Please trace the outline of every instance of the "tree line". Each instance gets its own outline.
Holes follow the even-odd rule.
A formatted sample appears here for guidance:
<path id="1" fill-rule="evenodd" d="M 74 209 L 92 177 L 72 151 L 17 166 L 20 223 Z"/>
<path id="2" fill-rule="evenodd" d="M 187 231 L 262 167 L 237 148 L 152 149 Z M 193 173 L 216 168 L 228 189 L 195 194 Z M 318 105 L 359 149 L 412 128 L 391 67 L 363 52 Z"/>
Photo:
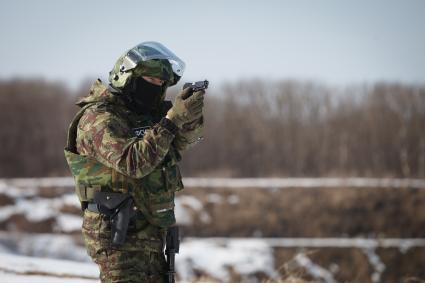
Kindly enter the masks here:
<path id="1" fill-rule="evenodd" d="M 259 79 L 253 79 L 224 84 L 209 91 L 206 96 L 204 140 L 184 154 L 182 169 L 185 176 L 274 177 L 364 176 L 377 177 L 410 177 L 425 178 L 425 86 L 386 82 L 335 87 L 315 82 L 307 82 L 292 80 L 279 80 L 270 82 Z M 74 104 L 78 97 L 88 94 L 89 84 L 74 92 L 62 84 L 39 80 L 9 80 L 0 82 L 0 177 L 64 176 L 69 174 L 63 153 L 68 125 L 78 108 Z M 178 88 L 170 89 L 171 98 Z"/>

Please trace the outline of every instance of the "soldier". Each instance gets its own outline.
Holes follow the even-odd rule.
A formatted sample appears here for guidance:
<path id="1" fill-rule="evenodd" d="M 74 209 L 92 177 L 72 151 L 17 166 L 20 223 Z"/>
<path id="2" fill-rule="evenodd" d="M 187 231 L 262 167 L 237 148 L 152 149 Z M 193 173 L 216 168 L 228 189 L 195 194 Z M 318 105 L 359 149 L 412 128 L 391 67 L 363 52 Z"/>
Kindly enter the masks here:
<path id="1" fill-rule="evenodd" d="M 198 91 L 189 96 L 189 88 L 180 92 L 173 103 L 164 100 L 167 88 L 176 84 L 184 72 L 185 63 L 164 46 L 156 42 L 145 42 L 134 47 L 120 57 L 110 73 L 108 87 L 98 79 L 90 89 L 90 94 L 76 103 L 82 109 L 77 113 L 68 130 L 68 138 L 65 155 L 76 183 L 76 189 L 83 211 L 83 220 L 82 233 L 88 253 L 100 269 L 100 282 L 163 282 L 166 265 L 163 252 L 165 235 L 168 227 L 175 225 L 174 204 L 174 192 L 184 189 L 178 164 L 181 159 L 181 152 L 193 145 L 202 138 L 203 122 L 202 108 L 205 91 Z"/>

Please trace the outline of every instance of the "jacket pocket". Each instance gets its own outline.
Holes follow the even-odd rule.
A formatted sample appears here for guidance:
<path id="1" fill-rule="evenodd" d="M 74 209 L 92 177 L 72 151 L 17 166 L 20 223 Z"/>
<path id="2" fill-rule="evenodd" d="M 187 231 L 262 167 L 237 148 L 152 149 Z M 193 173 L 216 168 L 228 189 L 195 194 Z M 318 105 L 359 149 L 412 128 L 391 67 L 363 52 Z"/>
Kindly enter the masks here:
<path id="1" fill-rule="evenodd" d="M 174 203 L 174 191 L 162 191 L 152 194 L 148 194 L 147 199 L 147 203 L 146 207 L 147 207 L 152 218 L 152 224 L 164 228 L 172 225 L 176 222 L 175 218 L 174 209 L 175 204 Z"/>
<path id="2" fill-rule="evenodd" d="M 134 191 L 135 199 L 136 204 L 151 224 L 164 228 L 168 227 L 176 223 L 174 208 L 175 204 L 174 202 L 175 192 L 179 190 L 183 189 L 183 185 L 180 172 L 177 165 L 171 165 L 173 166 L 161 167 L 156 169 L 140 180 L 137 190 Z"/>
<path id="3" fill-rule="evenodd" d="M 176 165 L 172 165 L 174 166 L 166 167 L 163 173 L 165 181 L 167 184 L 168 190 L 173 191 L 179 191 L 183 189 L 184 187 L 182 180 L 182 178 L 179 167 Z"/>
<path id="4" fill-rule="evenodd" d="M 82 232 L 85 245 L 88 253 L 90 257 L 94 259 L 105 250 L 109 248 L 110 245 L 111 233 L 109 220 L 102 215 L 91 211 L 85 210 L 84 212 L 83 219 Z"/>

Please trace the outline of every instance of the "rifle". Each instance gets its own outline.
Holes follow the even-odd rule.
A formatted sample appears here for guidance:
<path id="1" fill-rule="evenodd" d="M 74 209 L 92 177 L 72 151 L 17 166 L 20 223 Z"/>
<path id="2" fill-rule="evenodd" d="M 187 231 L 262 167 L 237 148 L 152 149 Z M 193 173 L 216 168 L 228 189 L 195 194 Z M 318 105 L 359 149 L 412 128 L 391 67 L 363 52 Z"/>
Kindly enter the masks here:
<path id="1" fill-rule="evenodd" d="M 167 257 L 167 268 L 165 282 L 168 283 L 175 283 L 175 254 L 180 252 L 179 251 L 179 243 L 180 245 L 179 237 L 179 233 L 178 226 L 172 226 L 168 228 L 166 238 L 166 246 L 165 253 Z"/>

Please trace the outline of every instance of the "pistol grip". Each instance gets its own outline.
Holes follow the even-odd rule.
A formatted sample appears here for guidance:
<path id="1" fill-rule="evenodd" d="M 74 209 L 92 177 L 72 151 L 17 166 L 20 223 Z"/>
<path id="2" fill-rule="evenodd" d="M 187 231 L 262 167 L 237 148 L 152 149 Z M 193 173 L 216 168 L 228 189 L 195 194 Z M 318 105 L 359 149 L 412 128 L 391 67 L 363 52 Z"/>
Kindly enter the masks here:
<path id="1" fill-rule="evenodd" d="M 112 224 L 111 222 L 112 245 L 116 246 L 120 246 L 124 244 L 126 237 L 129 223 L 130 219 L 133 215 L 133 201 L 130 197 L 130 199 L 126 200 L 123 206 L 120 207 L 118 212 L 111 218 Z"/>

